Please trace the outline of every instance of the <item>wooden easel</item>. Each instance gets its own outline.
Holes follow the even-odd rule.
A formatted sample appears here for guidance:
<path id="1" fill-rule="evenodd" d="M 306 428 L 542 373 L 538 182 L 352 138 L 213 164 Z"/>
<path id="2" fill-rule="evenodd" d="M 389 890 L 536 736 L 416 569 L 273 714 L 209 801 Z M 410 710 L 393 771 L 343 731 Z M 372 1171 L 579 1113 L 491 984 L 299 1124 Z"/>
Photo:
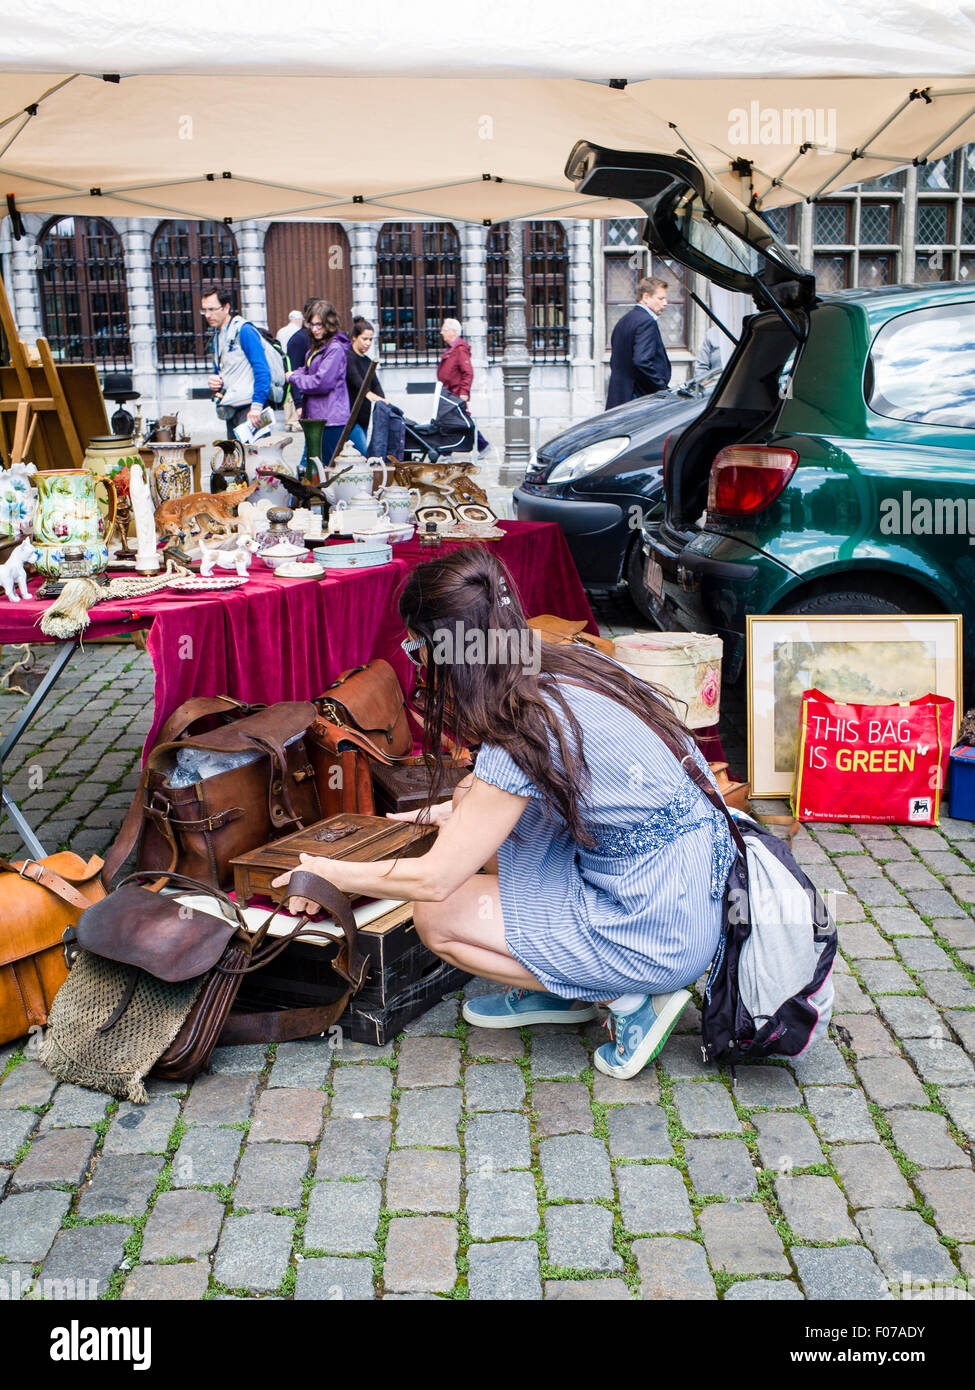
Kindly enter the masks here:
<path id="1" fill-rule="evenodd" d="M 20 340 L 4 285 L 0 280 L 0 324 L 8 346 L 11 368 L 16 377 L 17 394 L 0 399 L 0 445 L 9 463 L 23 461 L 34 440 L 39 420 L 43 426 L 36 439 L 42 462 L 47 466 L 81 468 L 87 436 L 83 443 L 62 380 L 46 339 L 38 338 L 37 343 L 43 387 L 37 381 L 38 368 L 31 365 L 26 344 Z M 43 430 L 45 419 L 56 422 L 60 429 L 60 438 Z M 108 427 L 103 398 L 98 390 L 100 409 L 107 433 Z M 66 451 L 66 457 L 57 457 L 60 444 Z"/>

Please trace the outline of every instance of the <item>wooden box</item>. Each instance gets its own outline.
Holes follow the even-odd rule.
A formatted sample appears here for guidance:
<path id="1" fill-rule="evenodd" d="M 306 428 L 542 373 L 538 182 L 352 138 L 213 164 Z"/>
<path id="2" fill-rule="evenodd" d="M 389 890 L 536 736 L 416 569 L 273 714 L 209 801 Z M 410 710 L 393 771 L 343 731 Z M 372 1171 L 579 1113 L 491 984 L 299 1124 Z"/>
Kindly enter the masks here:
<path id="1" fill-rule="evenodd" d="M 418 937 L 413 921 L 413 903 L 390 903 L 384 912 L 357 927 L 357 940 L 369 966 L 362 989 L 353 997 L 338 1025 L 349 1039 L 382 1045 L 416 1017 L 440 1001 L 444 994 L 461 987 L 470 976 L 434 955 Z M 330 966 L 336 948 L 327 942 L 298 940 L 289 944 L 281 954 L 244 981 L 237 1003 L 243 1009 L 264 1010 L 322 1006 L 337 998 L 342 986 Z"/>
<path id="2" fill-rule="evenodd" d="M 370 768 L 372 778 L 375 807 L 378 814 L 409 811 L 425 806 L 428 798 L 431 774 L 421 762 L 388 766 L 372 761 Z M 456 785 L 472 772 L 472 765 L 464 764 L 456 767 L 445 767 L 439 802 L 449 800 Z"/>
<path id="3" fill-rule="evenodd" d="M 432 845 L 437 833 L 436 827 L 392 822 L 381 817 L 347 813 L 329 818 L 263 846 L 230 862 L 234 875 L 234 892 L 239 903 L 258 895 L 278 902 L 282 895 L 281 889 L 272 889 L 271 882 L 282 874 L 299 867 L 301 854 L 364 862 L 372 862 L 397 857 L 416 857 L 426 852 Z"/>

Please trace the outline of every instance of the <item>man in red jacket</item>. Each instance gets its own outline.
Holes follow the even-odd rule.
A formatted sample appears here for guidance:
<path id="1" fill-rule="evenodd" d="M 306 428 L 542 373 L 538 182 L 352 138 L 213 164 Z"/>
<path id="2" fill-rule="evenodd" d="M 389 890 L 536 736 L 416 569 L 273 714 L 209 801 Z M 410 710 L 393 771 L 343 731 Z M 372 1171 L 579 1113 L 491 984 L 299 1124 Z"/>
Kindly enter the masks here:
<path id="1" fill-rule="evenodd" d="M 461 336 L 461 324 L 456 319 L 446 318 L 441 326 L 441 336 L 446 345 L 439 364 L 437 376 L 446 389 L 466 402 L 469 402 L 473 378 L 470 346 Z"/>

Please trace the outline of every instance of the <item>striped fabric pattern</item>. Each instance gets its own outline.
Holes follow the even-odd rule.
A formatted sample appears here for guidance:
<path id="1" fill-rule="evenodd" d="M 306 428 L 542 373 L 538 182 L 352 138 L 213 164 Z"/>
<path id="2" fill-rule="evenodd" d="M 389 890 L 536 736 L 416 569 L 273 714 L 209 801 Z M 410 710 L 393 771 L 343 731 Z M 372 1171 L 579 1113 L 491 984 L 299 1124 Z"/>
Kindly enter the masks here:
<path id="1" fill-rule="evenodd" d="M 688 986 L 706 969 L 717 947 L 721 928 L 722 894 L 734 853 L 726 823 L 646 724 L 621 704 L 594 691 L 567 684 L 561 687 L 581 726 L 591 785 L 585 799 L 585 818 L 600 843 L 594 850 L 579 846 L 548 811 L 538 789 L 501 747 L 483 745 L 474 768 L 478 778 L 503 790 L 531 798 L 513 832 L 498 850 L 500 892 L 507 948 L 555 996 L 600 1002 L 628 992 L 665 993 Z"/>

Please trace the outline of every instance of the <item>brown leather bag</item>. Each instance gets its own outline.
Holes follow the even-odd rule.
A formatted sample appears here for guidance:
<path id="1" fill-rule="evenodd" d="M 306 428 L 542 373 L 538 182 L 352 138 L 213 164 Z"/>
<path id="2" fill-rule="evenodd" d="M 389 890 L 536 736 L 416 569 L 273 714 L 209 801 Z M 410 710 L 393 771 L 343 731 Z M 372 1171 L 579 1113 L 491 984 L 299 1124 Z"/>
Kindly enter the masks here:
<path id="1" fill-rule="evenodd" d="M 322 819 L 314 770 L 305 741 L 306 733 L 316 714 L 311 703 L 287 702 L 265 707 L 244 706 L 226 697 L 188 700 L 168 719 L 149 757 L 119 836 L 106 857 L 104 881 L 109 883 L 138 841 L 138 868 L 178 872 L 216 888 L 230 883 L 230 860 L 276 837 Z M 173 781 L 177 754 L 183 750 L 216 754 L 259 754 L 254 760 L 181 787 Z M 207 732 L 191 733 L 199 724 L 221 721 Z"/>
<path id="2" fill-rule="evenodd" d="M 69 957 L 79 949 L 131 967 L 126 987 L 98 1033 L 107 1033 L 120 1021 L 132 1001 L 141 972 L 171 984 L 207 976 L 178 1034 L 154 1064 L 151 1074 L 170 1080 L 189 1080 L 207 1065 L 216 1045 L 292 1040 L 322 1033 L 342 1015 L 352 993 L 361 987 L 369 963 L 358 949 L 355 920 L 347 898 L 326 881 L 304 870 L 294 873 L 289 892 L 325 907 L 344 930 L 331 965 L 342 981 L 332 1002 L 322 1006 L 243 1014 L 231 1012 L 242 981 L 283 952 L 294 938 L 321 938 L 335 944 L 334 934 L 310 925 L 305 915 L 285 937 L 267 935 L 277 911 L 271 913 L 256 931 L 249 930 L 238 905 L 220 891 L 181 875 L 141 871 L 127 877 L 111 895 L 83 914 L 76 925 L 64 933 L 64 949 Z M 176 897 L 146 887 L 142 879 L 157 878 L 216 902 L 216 912 L 187 907 Z"/>
<path id="3" fill-rule="evenodd" d="M 97 856 L 86 862 L 72 852 L 59 852 L 41 861 L 26 860 L 12 863 L 0 858 L 0 1045 L 23 1036 L 34 1026 L 45 1026 L 52 1000 L 67 974 L 61 944 L 62 935 L 88 906 L 106 896 L 100 877 L 102 862 Z"/>
<path id="4" fill-rule="evenodd" d="M 324 817 L 345 813 L 372 814 L 374 808 L 370 758 L 387 765 L 411 755 L 413 741 L 405 709 L 403 695 L 393 668 L 381 658 L 342 674 L 339 681 L 316 699 L 318 715 L 308 735 L 308 748 Z"/>
<path id="5" fill-rule="evenodd" d="M 527 619 L 529 627 L 540 632 L 543 641 L 551 642 L 558 645 L 575 644 L 585 645 L 611 656 L 613 655 L 613 641 L 586 632 L 586 620 L 569 620 L 546 614 Z"/>

